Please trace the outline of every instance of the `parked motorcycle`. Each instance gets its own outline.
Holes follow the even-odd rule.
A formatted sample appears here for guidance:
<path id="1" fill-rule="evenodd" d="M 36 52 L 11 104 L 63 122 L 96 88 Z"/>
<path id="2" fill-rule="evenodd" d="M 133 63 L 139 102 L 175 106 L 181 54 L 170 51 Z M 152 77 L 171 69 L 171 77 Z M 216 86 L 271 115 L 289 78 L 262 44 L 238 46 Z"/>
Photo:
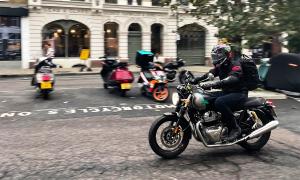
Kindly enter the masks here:
<path id="1" fill-rule="evenodd" d="M 143 84 L 141 88 L 141 90 L 142 94 L 148 96 L 152 97 L 155 101 L 162 102 L 166 101 L 168 99 L 169 95 L 169 91 L 167 83 L 167 79 L 165 74 L 162 70 L 155 68 L 156 69 L 142 70 L 140 73 L 139 81 L 138 82 Z"/>
<path id="2" fill-rule="evenodd" d="M 48 99 L 50 92 L 52 92 L 54 89 L 55 80 L 55 76 L 53 73 L 51 68 L 56 67 L 56 65 L 49 61 L 49 59 L 45 57 L 41 57 L 43 58 L 39 58 L 37 66 L 38 66 L 37 72 L 36 73 L 32 81 L 32 85 L 36 87 L 36 88 L 43 97 L 44 99 Z"/>
<path id="3" fill-rule="evenodd" d="M 118 59 L 114 57 L 101 57 L 102 61 L 102 69 L 100 73 L 102 78 L 104 82 L 103 85 L 106 90 L 110 87 L 114 88 L 120 92 L 121 96 L 126 96 L 126 92 L 130 90 L 132 87 L 132 83 L 134 80 L 134 76 L 132 72 L 128 70 L 128 63 L 126 62 L 118 62 Z"/>
<path id="4" fill-rule="evenodd" d="M 139 75 L 138 83 L 142 83 L 141 91 L 143 95 L 153 97 L 153 99 L 159 102 L 163 102 L 167 100 L 169 96 L 169 90 L 167 84 L 167 78 L 165 72 L 159 67 L 153 63 L 153 59 L 154 55 L 152 52 L 148 51 L 141 50 L 136 52 L 136 62 L 137 66 L 141 68 L 140 77 Z"/>
<path id="5" fill-rule="evenodd" d="M 186 77 L 185 76 L 186 70 L 181 68 L 185 65 L 185 61 L 183 59 L 177 58 L 176 59 L 176 60 L 168 63 L 163 66 L 163 69 L 166 74 L 166 75 L 168 82 L 173 82 L 177 79 L 176 78 L 177 73 L 179 73 L 179 75 L 178 77 L 181 84 L 185 82 Z"/>
<path id="6" fill-rule="evenodd" d="M 223 147 L 237 144 L 250 151 L 256 151 L 262 148 L 269 140 L 272 130 L 277 127 L 279 123 L 271 102 L 267 101 L 263 98 L 251 97 L 245 102 L 243 106 L 235 110 L 234 114 L 237 121 L 242 130 L 242 132 L 239 138 L 233 142 L 222 141 L 223 137 L 228 135 L 228 129 L 222 121 L 222 117 L 220 113 L 215 110 L 214 103 L 216 98 L 212 93 L 201 88 L 201 85 L 192 85 L 190 82 L 191 78 L 187 73 L 188 80 L 183 84 L 177 86 L 177 92 L 173 96 L 173 102 L 176 106 L 175 112 L 166 113 L 155 121 L 152 125 L 149 131 L 149 143 L 153 151 L 158 155 L 164 158 L 175 158 L 186 149 L 192 136 L 207 147 L 211 148 L 216 147 Z"/>

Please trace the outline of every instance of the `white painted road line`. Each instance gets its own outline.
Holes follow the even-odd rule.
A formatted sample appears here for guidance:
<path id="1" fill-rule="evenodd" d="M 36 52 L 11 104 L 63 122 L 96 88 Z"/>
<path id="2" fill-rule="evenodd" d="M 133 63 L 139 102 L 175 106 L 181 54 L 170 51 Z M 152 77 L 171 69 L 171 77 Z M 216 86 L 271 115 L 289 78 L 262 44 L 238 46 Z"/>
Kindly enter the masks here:
<path id="1" fill-rule="evenodd" d="M 126 105 L 108 106 L 78 107 L 57 108 L 56 110 L 55 108 L 49 109 L 40 109 L 28 111 L 25 110 L 23 111 L 16 110 L 4 112 L 0 112 L 0 119 L 18 117 L 23 117 L 35 115 L 44 117 L 46 115 L 50 116 L 57 115 L 63 115 L 67 116 L 73 114 L 93 114 L 97 113 L 103 115 L 107 114 L 108 113 L 113 114 L 118 113 L 122 113 L 126 111 L 134 112 L 135 111 L 159 111 L 162 109 L 172 109 L 176 107 L 172 104 L 163 104 L 165 105 L 159 104 L 136 104 L 134 105 Z"/>

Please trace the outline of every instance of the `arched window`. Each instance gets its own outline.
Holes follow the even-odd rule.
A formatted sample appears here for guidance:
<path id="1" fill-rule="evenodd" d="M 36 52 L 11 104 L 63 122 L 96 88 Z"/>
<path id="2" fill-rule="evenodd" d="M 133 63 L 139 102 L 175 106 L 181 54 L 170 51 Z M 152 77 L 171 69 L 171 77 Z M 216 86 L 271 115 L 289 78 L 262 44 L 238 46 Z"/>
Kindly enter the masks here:
<path id="1" fill-rule="evenodd" d="M 104 24 L 104 39 L 105 55 L 110 56 L 118 56 L 118 31 L 119 25 L 117 23 L 113 22 L 109 22 Z"/>
<path id="2" fill-rule="evenodd" d="M 117 4 L 118 2 L 118 0 L 105 0 L 105 3 L 113 4 Z"/>
<path id="3" fill-rule="evenodd" d="M 142 5 L 142 0 L 136 0 L 137 5 Z M 135 0 L 126 0 L 128 1 L 128 5 L 133 5 L 133 1 Z"/>
<path id="4" fill-rule="evenodd" d="M 152 0 L 152 6 L 161 6 L 161 1 L 159 0 Z"/>
<path id="5" fill-rule="evenodd" d="M 43 43 L 47 42 L 51 44 L 55 51 L 55 57 L 79 57 L 82 49 L 90 49 L 90 32 L 88 28 L 88 27 L 83 24 L 76 21 L 66 20 L 59 20 L 50 23 L 44 26 L 42 33 Z"/>
<path id="6" fill-rule="evenodd" d="M 153 24 L 151 27 L 151 50 L 153 53 L 157 53 L 162 54 L 162 50 L 163 36 L 163 26 L 160 24 Z"/>
<path id="7" fill-rule="evenodd" d="M 133 62 L 136 55 L 136 51 L 142 49 L 142 30 L 141 26 L 137 23 L 133 23 L 129 26 L 128 31 L 128 56 L 130 61 Z"/>

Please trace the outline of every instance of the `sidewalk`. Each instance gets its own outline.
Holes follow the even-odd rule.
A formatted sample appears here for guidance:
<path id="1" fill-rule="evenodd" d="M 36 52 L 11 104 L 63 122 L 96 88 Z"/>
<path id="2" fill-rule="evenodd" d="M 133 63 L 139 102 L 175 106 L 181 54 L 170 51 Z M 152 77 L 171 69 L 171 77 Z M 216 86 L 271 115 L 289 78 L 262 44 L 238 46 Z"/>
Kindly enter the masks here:
<path id="1" fill-rule="evenodd" d="M 92 68 L 92 71 L 87 71 L 79 72 L 79 69 L 81 68 L 54 68 L 53 70 L 55 74 L 59 76 L 66 75 L 88 75 L 99 74 L 101 68 Z M 32 75 L 34 70 L 32 69 L 0 69 L 0 77 L 27 77 Z M 188 66 L 184 68 L 190 71 L 201 73 L 208 72 L 209 69 L 211 69 L 211 67 L 203 66 Z M 138 72 L 141 70 L 134 65 L 132 65 L 128 68 L 133 72 Z"/>
<path id="2" fill-rule="evenodd" d="M 56 68 L 58 69 L 53 69 L 54 73 L 58 76 L 73 75 L 90 75 L 99 74 L 101 68 L 93 68 L 92 71 L 87 71 L 79 72 L 79 68 Z M 32 76 L 34 70 L 32 69 L 0 69 L 0 78 L 11 77 L 28 77 Z M 249 94 L 250 97 L 263 97 L 267 99 L 285 99 L 288 97 L 284 94 L 270 91 L 268 91 L 261 89 L 257 89 L 259 90 L 251 91 Z M 184 68 L 195 73 L 203 73 L 208 72 L 211 68 L 212 67 L 204 66 L 187 66 Z M 138 72 L 141 70 L 134 65 L 132 65 L 128 68 L 133 72 Z"/>

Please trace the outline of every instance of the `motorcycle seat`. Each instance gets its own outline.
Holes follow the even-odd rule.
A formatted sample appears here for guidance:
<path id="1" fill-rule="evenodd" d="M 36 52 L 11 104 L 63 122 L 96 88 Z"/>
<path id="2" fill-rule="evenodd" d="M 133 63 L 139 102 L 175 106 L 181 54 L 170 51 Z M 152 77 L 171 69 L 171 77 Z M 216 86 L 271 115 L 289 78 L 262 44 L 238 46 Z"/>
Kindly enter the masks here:
<path id="1" fill-rule="evenodd" d="M 249 98 L 248 98 L 244 104 L 244 107 L 256 107 L 264 104 L 265 103 L 265 99 L 260 97 L 251 97 Z"/>
<path id="2" fill-rule="evenodd" d="M 38 71 L 38 73 L 52 73 L 52 71 L 50 67 L 48 66 L 42 66 Z"/>

